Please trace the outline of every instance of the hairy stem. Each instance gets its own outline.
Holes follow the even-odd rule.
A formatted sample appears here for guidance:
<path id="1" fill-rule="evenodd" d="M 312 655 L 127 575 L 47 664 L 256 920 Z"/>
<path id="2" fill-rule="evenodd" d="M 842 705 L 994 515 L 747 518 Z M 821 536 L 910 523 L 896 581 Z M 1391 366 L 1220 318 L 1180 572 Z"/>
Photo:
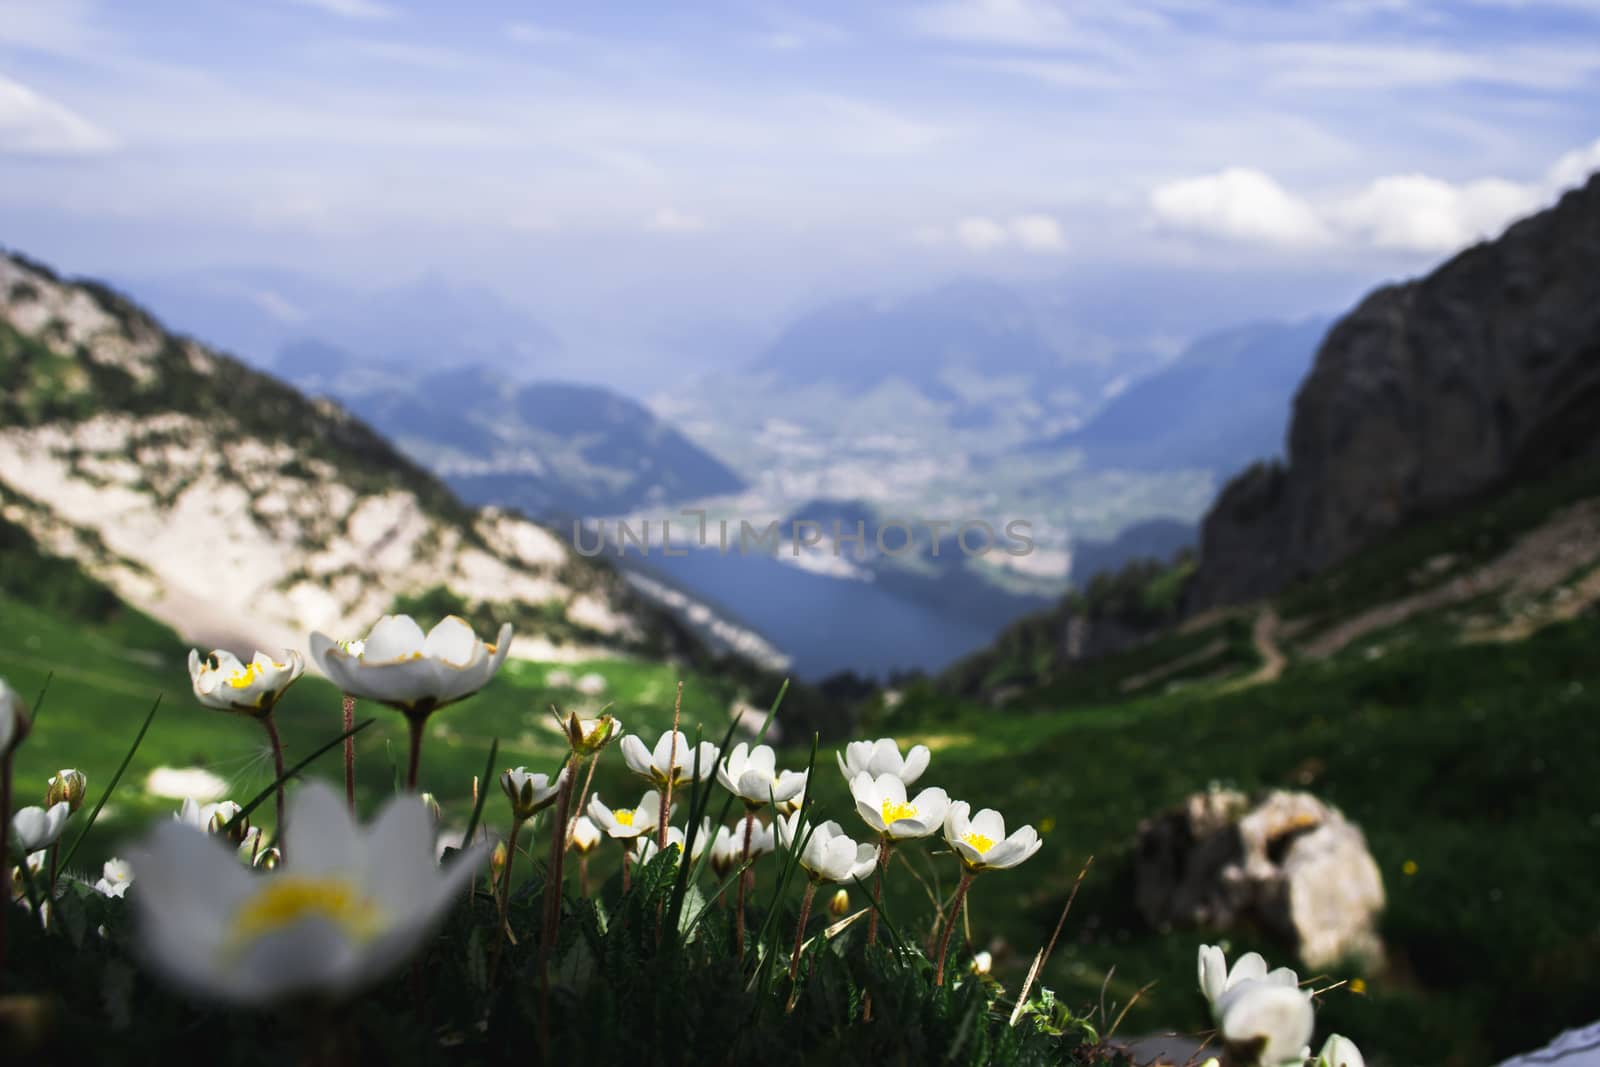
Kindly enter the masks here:
<path id="1" fill-rule="evenodd" d="M 969 888 L 974 877 L 973 873 L 964 869 L 961 879 L 952 902 L 950 913 L 946 921 L 943 933 L 941 937 L 936 968 L 935 985 L 940 986 L 944 985 L 945 964 L 948 945 Z"/>
<path id="2" fill-rule="evenodd" d="M 885 870 L 889 864 L 893 845 L 891 837 L 885 836 L 880 839 L 878 858 L 874 874 L 873 907 L 869 916 L 867 945 L 875 945 L 877 936 L 879 912 L 882 896 L 882 887 Z"/>
<path id="3" fill-rule="evenodd" d="M 796 936 L 789 969 L 789 976 L 792 982 L 797 979 L 799 964 L 804 938 L 804 934 L 816 890 L 819 883 L 816 879 L 809 879 L 803 897 L 798 919 Z"/>
<path id="4" fill-rule="evenodd" d="M 498 908 L 501 920 L 502 934 L 508 930 L 508 903 L 512 871 L 515 861 L 517 842 L 524 820 L 514 817 L 511 831 L 508 841 L 505 865 L 501 873 L 501 884 L 498 889 L 497 898 Z"/>
<path id="5" fill-rule="evenodd" d="M 274 759 L 276 815 L 276 837 L 281 856 L 287 857 L 285 838 L 285 825 L 284 756 L 282 743 L 271 710 L 260 718 L 268 736 Z"/>
<path id="6" fill-rule="evenodd" d="M 564 862 L 569 836 L 568 818 L 573 786 L 576 777 L 575 768 L 573 773 L 566 774 L 559 784 L 554 823 L 550 859 L 545 890 L 543 935 L 540 953 L 547 954 L 555 939 L 561 915 Z"/>
<path id="7" fill-rule="evenodd" d="M 416 793 L 420 766 L 420 757 L 426 719 L 425 716 L 408 715 L 410 747 L 407 780 L 407 790 Z"/>
<path id="8" fill-rule="evenodd" d="M 736 917 L 736 942 L 738 958 L 742 964 L 745 948 L 745 920 L 746 898 L 751 873 L 748 869 L 740 872 Z M 755 812 L 747 809 L 745 820 L 745 829 L 741 861 L 747 864 L 750 858 Z"/>
<path id="9" fill-rule="evenodd" d="M 351 732 L 354 726 L 354 712 L 357 700 L 346 693 L 342 698 L 343 730 L 347 735 L 343 744 L 344 768 L 348 810 L 354 815 L 356 810 L 355 797 L 355 749 L 354 738 Z"/>
<path id="10" fill-rule="evenodd" d="M 0 755 L 0 973 L 4 969 L 7 935 L 7 923 L 11 905 L 11 863 L 10 843 L 12 788 L 12 759 L 10 751 Z"/>

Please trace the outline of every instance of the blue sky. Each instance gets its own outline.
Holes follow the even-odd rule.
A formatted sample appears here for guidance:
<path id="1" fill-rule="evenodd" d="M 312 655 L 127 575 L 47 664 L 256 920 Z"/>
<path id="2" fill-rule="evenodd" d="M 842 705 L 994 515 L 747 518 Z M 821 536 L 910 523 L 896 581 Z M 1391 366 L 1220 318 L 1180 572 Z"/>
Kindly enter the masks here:
<path id="1" fill-rule="evenodd" d="M 899 3 L 429 3 L 394 0 L 0 0 L 0 241 L 77 271 L 131 277 L 245 264 L 293 267 L 346 283 L 387 284 L 428 272 L 490 287 L 559 319 L 599 321 L 619 308 L 767 321 L 829 294 L 910 288 L 953 276 L 1036 280 L 1110 272 L 1135 284 L 1188 271 L 1306 279 L 1283 311 L 1330 310 L 1370 281 L 1413 272 L 1534 208 L 1600 165 L 1600 0 L 1339 0 L 1245 4 L 1182 0 L 934 0 Z"/>

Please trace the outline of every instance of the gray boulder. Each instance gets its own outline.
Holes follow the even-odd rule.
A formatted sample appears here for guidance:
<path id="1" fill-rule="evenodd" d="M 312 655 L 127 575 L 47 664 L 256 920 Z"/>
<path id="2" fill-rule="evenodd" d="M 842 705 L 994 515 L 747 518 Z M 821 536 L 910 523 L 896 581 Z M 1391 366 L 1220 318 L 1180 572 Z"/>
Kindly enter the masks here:
<path id="1" fill-rule="evenodd" d="M 1263 929 L 1294 950 L 1305 967 L 1320 970 L 1351 959 L 1376 967 L 1384 957 L 1375 922 L 1385 903 L 1382 877 L 1360 830 L 1336 809 L 1307 793 L 1275 790 L 1253 801 L 1239 791 L 1216 789 L 1191 795 L 1180 805 L 1140 823 L 1136 848 L 1136 902 L 1145 919 L 1156 927 L 1201 926 L 1223 930 L 1247 926 Z"/>

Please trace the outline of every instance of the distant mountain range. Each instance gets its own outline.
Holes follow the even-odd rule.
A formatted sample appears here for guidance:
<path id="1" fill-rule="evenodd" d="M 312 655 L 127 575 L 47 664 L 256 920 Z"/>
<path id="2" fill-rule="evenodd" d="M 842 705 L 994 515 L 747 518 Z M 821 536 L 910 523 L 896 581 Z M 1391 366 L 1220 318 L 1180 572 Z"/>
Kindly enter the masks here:
<path id="1" fill-rule="evenodd" d="M 1170 470 L 1177 465 L 1206 468 L 1224 478 L 1256 461 L 1282 455 L 1291 401 L 1326 330 L 1329 320 L 1318 318 L 1295 323 L 1262 322 L 1238 326 L 1199 338 L 1167 365 L 1130 385 L 1100 408 L 1083 426 L 1027 446 L 1030 451 L 1079 448 L 1094 468 L 1146 471 Z"/>
<path id="2" fill-rule="evenodd" d="M 278 361 L 282 372 L 297 386 L 338 399 L 440 477 L 467 503 L 513 508 L 537 518 L 594 518 L 742 491 L 746 483 L 728 467 L 634 401 L 600 386 L 539 382 L 519 384 L 484 366 L 457 367 L 420 374 L 395 375 L 321 343 L 304 342 L 287 347 Z"/>
<path id="3" fill-rule="evenodd" d="M 697 604 L 666 606 L 648 597 L 602 562 L 584 559 L 548 529 L 503 510 L 467 508 L 449 489 L 332 400 L 315 400 L 200 343 L 166 331 L 154 317 L 102 284 L 64 280 L 41 264 L 0 252 L 0 517 L 51 554 L 74 562 L 132 604 L 195 642 L 237 648 L 302 647 L 309 630 L 351 637 L 407 598 L 429 597 L 478 618 L 516 623 L 516 656 L 546 659 L 593 653 L 697 657 L 729 650 L 774 667 L 782 658 L 761 639 Z M 468 397 L 442 396 L 442 406 Z"/>

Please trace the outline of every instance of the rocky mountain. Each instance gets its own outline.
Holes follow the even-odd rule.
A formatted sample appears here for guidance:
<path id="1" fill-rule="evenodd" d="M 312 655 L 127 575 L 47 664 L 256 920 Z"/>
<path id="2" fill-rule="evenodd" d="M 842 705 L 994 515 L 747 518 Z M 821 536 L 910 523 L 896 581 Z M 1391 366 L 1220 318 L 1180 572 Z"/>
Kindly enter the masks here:
<path id="1" fill-rule="evenodd" d="M 579 556 L 546 528 L 500 509 L 473 510 L 357 418 L 331 401 L 315 400 L 200 343 L 168 332 L 151 315 L 102 285 L 64 279 L 20 256 L 0 254 L 0 517 L 56 556 L 74 561 L 128 602 L 195 642 L 234 647 L 301 647 L 312 628 L 351 637 L 406 598 L 442 599 L 472 615 L 495 615 L 519 626 L 514 655 L 546 659 L 605 652 L 696 655 L 702 646 L 689 627 L 606 566 Z M 773 650 L 753 634 L 703 612 L 695 629 L 707 643 L 777 660 Z"/>
<path id="2" fill-rule="evenodd" d="M 1167 365 L 1128 386 L 1105 404 L 1082 427 L 1029 445 L 1029 451 L 1081 449 L 1090 465 L 1104 469 L 1159 471 L 1181 466 L 1207 469 L 1220 478 L 1233 475 L 1256 461 L 1282 456 L 1292 395 L 1310 367 L 1317 345 L 1327 330 L 1327 320 L 1318 318 L 1295 323 L 1259 322 L 1246 324 L 1200 337 Z"/>
<path id="3" fill-rule="evenodd" d="M 1199 567 L 1189 594 L 1195 608 L 1253 600 L 1331 565 L 1402 526 L 1526 475 L 1537 474 L 1570 460 L 1600 456 L 1600 181 L 1598 175 L 1553 206 L 1510 227 L 1499 239 L 1467 249 L 1421 280 L 1380 288 L 1332 327 L 1295 399 L 1286 464 L 1259 464 L 1229 484 L 1204 520 Z"/>
<path id="4" fill-rule="evenodd" d="M 635 401 L 601 386 L 546 382 L 519 384 L 503 373 L 481 365 L 396 375 L 319 342 L 298 342 L 282 350 L 277 366 L 292 382 L 310 392 L 333 396 L 440 478 L 467 503 L 516 509 L 535 518 L 607 516 L 742 491 L 747 484 L 723 463 Z"/>

